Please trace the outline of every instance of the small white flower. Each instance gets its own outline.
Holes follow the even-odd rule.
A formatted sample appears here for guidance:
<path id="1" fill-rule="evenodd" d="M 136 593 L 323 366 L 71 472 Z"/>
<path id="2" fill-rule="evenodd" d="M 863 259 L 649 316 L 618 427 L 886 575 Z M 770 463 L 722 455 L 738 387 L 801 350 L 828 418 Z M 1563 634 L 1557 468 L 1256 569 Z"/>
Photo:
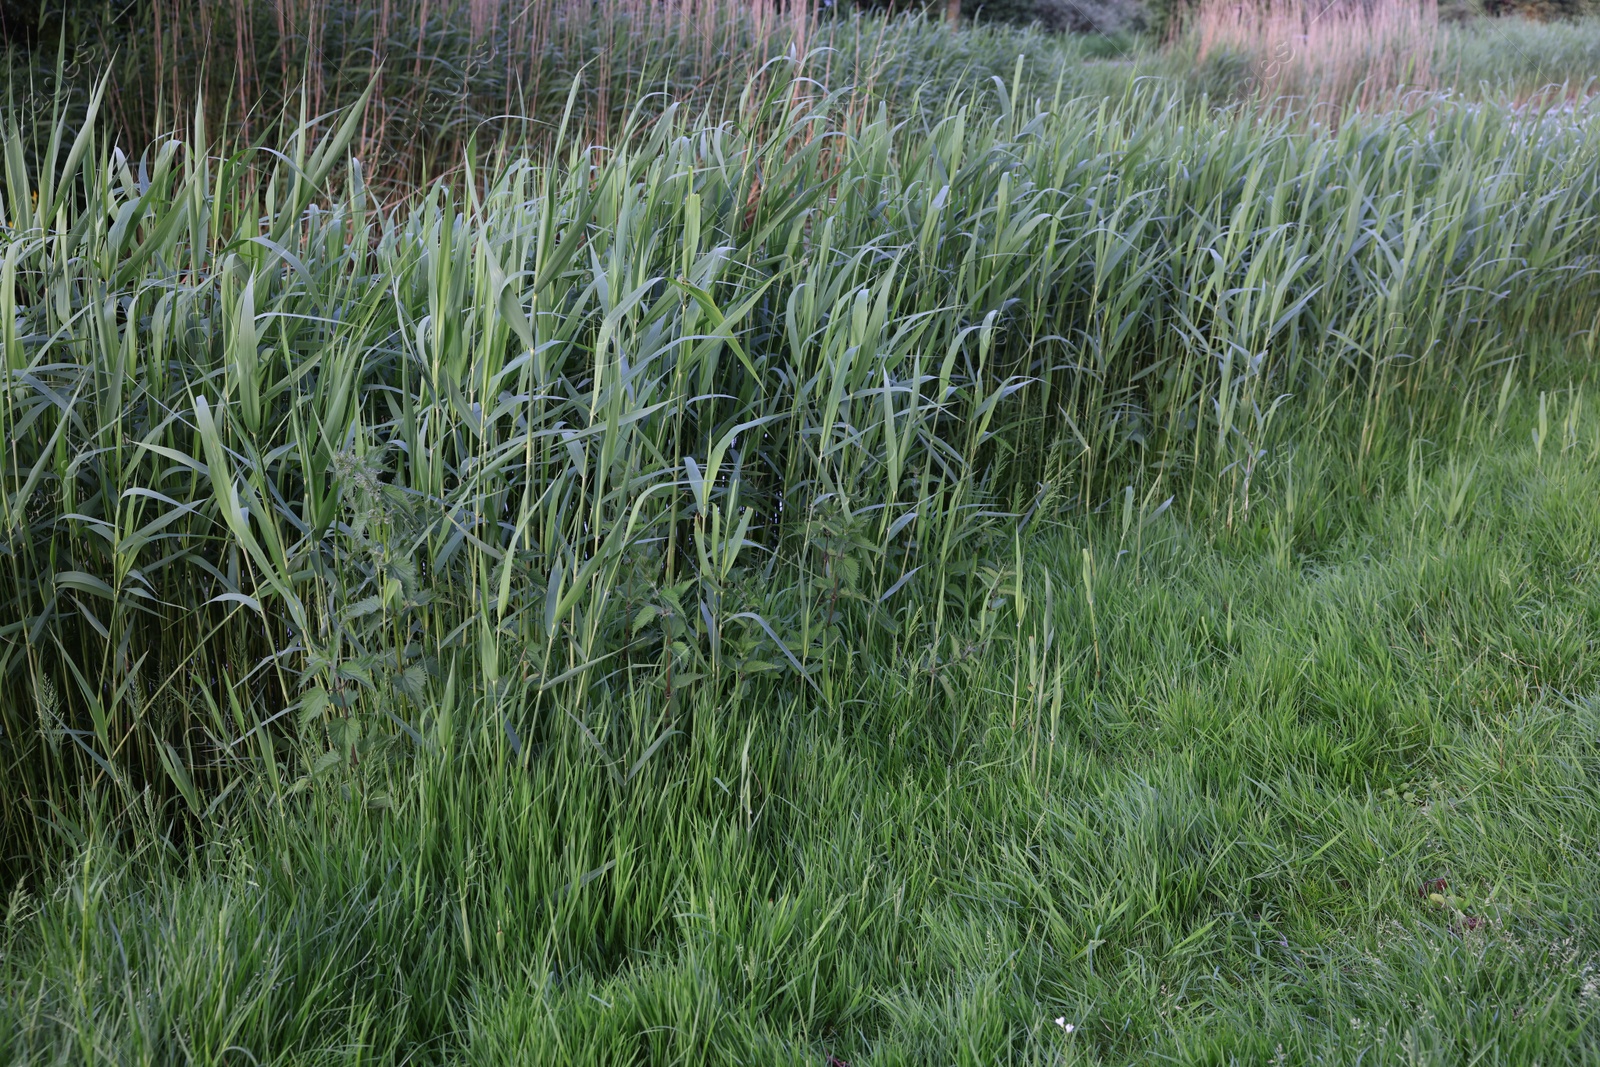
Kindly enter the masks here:
<path id="1" fill-rule="evenodd" d="M 1063 1029 L 1064 1032 L 1071 1033 L 1075 1031 L 1075 1025 L 1068 1022 L 1064 1016 L 1057 1017 L 1054 1021 L 1057 1026 Z"/>

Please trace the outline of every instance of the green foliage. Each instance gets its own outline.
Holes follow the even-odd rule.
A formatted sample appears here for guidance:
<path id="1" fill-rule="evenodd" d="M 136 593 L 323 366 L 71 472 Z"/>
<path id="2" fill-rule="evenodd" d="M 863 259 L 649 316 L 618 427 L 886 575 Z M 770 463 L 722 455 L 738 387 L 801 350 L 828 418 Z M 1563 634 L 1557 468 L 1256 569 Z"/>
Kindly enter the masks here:
<path id="1" fill-rule="evenodd" d="M 915 648 L 881 645 L 849 673 L 843 717 L 795 696 L 718 707 L 701 692 L 688 729 L 664 735 L 651 702 L 629 697 L 594 741 L 575 730 L 520 742 L 464 687 L 442 701 L 436 742 L 403 764 L 366 762 L 280 799 L 259 779 L 216 813 L 204 849 L 188 864 L 88 841 L 49 891 L 12 894 L 0 967 L 0 1053 L 15 1063 L 253 1059 L 262 1062 L 791 1063 L 1200 1062 L 1461 1063 L 1585 1062 L 1600 1053 L 1591 1024 L 1600 969 L 1594 840 L 1600 829 L 1596 637 L 1600 632 L 1600 432 L 1589 391 L 1550 394 L 1470 407 L 1454 433 L 1391 455 L 1363 491 L 1337 447 L 1298 446 L 1249 532 L 1183 522 L 1173 511 L 1055 525 L 1024 541 L 1026 580 L 999 627 L 961 626 L 951 637 L 987 650 L 929 671 Z M 1105 662 L 1097 669 L 1087 601 L 1092 590 Z M 1095 561 L 1089 589 L 1070 581 L 1086 548 Z"/>
<path id="2" fill-rule="evenodd" d="M 1564 20 L 1596 15 L 1600 10 L 1592 0 L 1482 0 L 1480 12 L 1490 16 L 1515 16 L 1545 22 Z"/>
<path id="3" fill-rule="evenodd" d="M 1591 17 L 1569 22 L 1544 23 L 1518 18 L 1464 22 L 1448 26 L 1442 36 L 1437 66 L 1451 82 L 1470 92 L 1485 84 L 1512 92 L 1525 92 L 1564 84 L 1574 96 L 1588 92 L 1600 67 L 1600 18 Z"/>
<path id="4" fill-rule="evenodd" d="M 0 1054 L 9 1061 L 751 1062 L 1254 1061 L 1562 1062 L 1594 1057 L 1594 840 L 1599 427 L 1589 407 L 1600 304 L 1600 118 L 1592 108 L 1433 101 L 1428 111 L 1346 115 L 1336 129 L 1278 108 L 1218 110 L 1180 85 L 1140 82 L 1081 97 L 1062 60 L 1006 53 L 1022 31 L 962 34 L 906 19 L 904 60 L 861 88 L 826 92 L 829 52 L 790 58 L 687 106 L 653 101 L 598 148 L 586 83 L 566 83 L 551 133 L 462 144 L 461 169 L 408 194 L 373 187 L 359 156 L 366 102 L 245 141 L 239 123 L 132 152 L 112 143 L 124 121 L 15 109 L 6 116 L 0 256 L 0 824 L 9 893 L 0 962 Z"/>
<path id="5" fill-rule="evenodd" d="M 316 761 L 357 763 L 398 737 L 425 743 L 440 692 L 467 684 L 540 733 L 642 686 L 672 706 L 686 684 L 724 692 L 797 682 L 838 707 L 838 677 L 886 631 L 941 647 L 945 624 L 981 613 L 997 581 L 981 562 L 1006 517 L 1095 510 L 1133 483 L 1141 499 L 1181 494 L 1183 512 L 1247 523 L 1269 450 L 1305 434 L 1344 433 L 1349 464 L 1364 472 L 1396 417 L 1429 428 L 1543 361 L 1519 342 L 1535 322 L 1595 322 L 1594 116 L 1442 107 L 1425 128 L 1402 116 L 1376 116 L 1330 131 L 1212 113 L 1148 93 L 1112 109 L 1083 101 L 1024 107 L 1001 85 L 993 113 L 963 106 L 897 126 L 801 91 L 802 81 L 771 81 L 740 123 L 706 126 L 673 111 L 614 152 L 561 144 L 547 160 L 503 159 L 462 195 L 441 185 L 386 213 L 343 159 L 363 113 L 354 108 L 320 141 L 305 126 L 267 168 L 243 151 L 201 155 L 172 140 L 138 163 L 105 146 L 94 123 L 30 152 L 14 128 L 7 144 L 3 304 L 4 544 L 0 660 L 10 781 L 1 822 L 12 855 L 39 853 L 41 817 L 75 810 L 86 788 L 125 812 L 166 794 L 203 816 L 252 760 L 274 773 L 280 744 L 316 744 Z"/>
<path id="6" fill-rule="evenodd" d="M 852 87 L 865 109 L 888 102 L 899 114 L 916 104 L 940 108 L 950 95 L 996 75 L 1011 80 L 1018 55 L 1026 55 L 1024 76 L 1034 92 L 1093 85 L 1079 43 L 1013 25 L 993 25 L 953 38 L 937 17 L 789 10 L 731 0 L 664 5 L 632 0 L 490 0 L 289 0 L 246 5 L 231 0 L 137 0 L 134 9 L 96 21 L 70 36 L 65 84 L 80 105 L 102 73 L 112 80 L 107 109 L 120 142 L 129 151 L 209 130 L 243 143 L 287 141 L 295 119 L 335 112 L 372 93 L 354 146 L 378 186 L 412 189 L 458 168 L 475 147 L 509 138 L 529 147 L 548 147 L 570 102 L 569 134 L 611 144 L 631 122 L 655 118 L 671 102 L 690 115 L 736 113 L 746 87 L 774 61 L 814 52 L 811 73 L 832 87 Z M 7 83 L 13 96 L 34 104 L 47 136 L 55 100 L 57 50 L 12 51 Z"/>
<path id="7" fill-rule="evenodd" d="M 1596 70 L 1600 70 L 1600 19 L 1590 17 L 1567 22 L 1547 23 L 1521 18 L 1484 19 L 1474 12 L 1441 8 L 1441 27 L 1436 36 L 1431 75 L 1433 90 L 1459 98 L 1517 102 L 1554 97 L 1581 99 L 1591 92 Z M 1206 59 L 1199 59 L 1192 35 L 1176 40 L 1159 57 L 1141 58 L 1142 74 L 1166 77 L 1180 91 L 1217 100 L 1248 100 L 1263 88 L 1263 74 L 1297 54 L 1293 41 L 1286 41 L 1287 52 L 1280 51 L 1268 40 L 1259 48 L 1213 47 Z M 1406 106 L 1425 104 L 1431 94 L 1408 93 Z"/>

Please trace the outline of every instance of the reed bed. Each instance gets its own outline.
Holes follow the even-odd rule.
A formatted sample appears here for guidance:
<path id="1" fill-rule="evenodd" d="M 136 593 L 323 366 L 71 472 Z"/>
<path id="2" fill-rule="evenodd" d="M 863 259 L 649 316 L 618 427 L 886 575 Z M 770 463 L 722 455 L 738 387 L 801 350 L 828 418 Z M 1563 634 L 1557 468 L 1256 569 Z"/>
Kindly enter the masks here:
<path id="1" fill-rule="evenodd" d="M 544 157 L 507 159 L 386 211 L 349 155 L 366 113 L 354 108 L 318 137 L 308 124 L 273 158 L 171 142 L 133 160 L 90 125 L 30 151 L 14 128 L 7 138 L 0 324 L 4 354 L 0 652 L 7 776 L 0 815 L 11 863 L 46 849 L 40 816 L 100 802 L 123 814 L 179 797 L 198 827 L 250 767 L 281 790 L 437 739 L 457 693 L 526 754 L 571 730 L 603 749 L 615 696 L 633 693 L 675 730 L 686 693 L 802 692 L 845 715 L 851 664 L 882 642 L 909 643 L 931 677 L 982 647 L 951 638 L 952 624 L 994 627 L 1022 572 L 1005 547 L 1032 524 L 1112 508 L 1133 551 L 1155 514 L 1249 532 L 1294 440 L 1325 439 L 1364 483 L 1397 438 L 1449 423 L 1594 344 L 1600 244 L 1594 114 L 1441 107 L 1425 121 L 1389 114 L 1306 131 L 1270 115 L 1221 115 L 1147 91 L 1117 105 L 1061 99 L 1037 108 L 998 84 L 990 118 L 961 103 L 900 125 L 774 75 L 736 123 L 709 123 L 672 108 L 610 150 L 564 134 Z"/>
<path id="2" fill-rule="evenodd" d="M 142 17 L 148 37 L 120 63 L 117 115 L 125 129 L 150 135 L 186 124 L 202 100 L 212 129 L 235 128 L 248 140 L 253 128 L 292 112 L 303 94 L 312 115 L 348 105 L 371 84 L 375 91 L 354 145 L 369 165 L 377 163 L 380 146 L 431 173 L 453 165 L 474 135 L 491 142 L 508 116 L 548 119 L 559 114 L 575 74 L 582 69 L 588 90 L 578 103 L 582 135 L 606 142 L 625 112 L 653 94 L 722 112 L 768 60 L 798 48 L 803 54 L 815 20 L 803 5 L 781 10 L 768 0 L 737 4 L 716 0 L 514 3 L 480 0 L 409 0 L 347 3 L 336 0 L 291 0 L 275 4 L 151 1 Z"/>
<path id="3" fill-rule="evenodd" d="M 614 144 L 628 122 L 659 115 L 669 104 L 716 121 L 738 113 L 747 85 L 763 81 L 772 61 L 809 58 L 808 77 L 836 89 L 850 88 L 857 106 L 869 112 L 881 101 L 901 112 L 914 102 L 939 108 L 951 91 L 998 75 L 1010 82 L 1019 54 L 1031 89 L 1048 92 L 1063 78 L 1075 86 L 1094 80 L 1080 69 L 1083 49 L 1072 41 L 1021 28 L 999 27 L 960 37 L 921 16 L 875 17 L 774 0 L 601 0 L 295 0 L 263 5 L 231 0 L 144 0 L 128 21 L 142 29 L 130 34 L 115 26 L 78 61 L 81 68 L 113 71 L 108 109 L 126 144 L 144 146 L 174 135 L 192 139 L 199 117 L 207 130 L 246 142 L 286 140 L 297 116 L 316 116 L 368 100 L 352 148 L 367 166 L 369 180 L 408 191 L 459 169 L 470 148 L 485 150 L 507 139 L 530 150 L 549 147 L 576 79 L 580 86 L 568 125 L 569 135 L 598 144 Z"/>
<path id="4" fill-rule="evenodd" d="M 1080 47 L 1031 33 L 704 3 L 523 6 L 478 0 L 150 4 L 106 83 L 8 102 L 0 127 L 0 598 L 0 1058 L 10 1062 L 650 1063 L 1585 1062 L 1600 1055 L 1591 1019 L 1600 973 L 1596 781 L 1600 424 L 1592 409 L 1600 304 L 1600 117 L 1584 92 L 1522 93 L 1532 70 L 1441 30 L 1436 54 L 1509 75 L 1471 104 L 1444 91 L 1382 111 L 1423 66 L 1407 26 L 1354 43 L 1382 5 L 1299 31 L 1327 48 L 1254 82 L 1204 80 L 1264 41 L 1223 20 L 1202 68 L 1080 63 Z"/>
<path id="5" fill-rule="evenodd" d="M 1437 81 L 1453 93 L 1471 95 L 1499 94 L 1513 99 L 1556 98 L 1583 100 L 1593 97 L 1600 64 L 1600 17 L 1589 17 L 1545 23 L 1524 19 L 1472 20 L 1440 27 L 1439 50 L 1434 62 Z"/>
<path id="6" fill-rule="evenodd" d="M 1441 20 L 1435 7 L 1425 3 L 1228 3 L 1207 1 L 1183 11 L 1158 56 L 1135 52 L 1140 75 L 1166 78 L 1176 90 L 1217 100 L 1266 102 L 1331 121 L 1347 109 L 1424 108 L 1439 97 L 1521 104 L 1537 101 L 1585 100 L 1593 96 L 1596 64 L 1593 58 L 1600 50 L 1600 19 L 1589 17 L 1547 24 L 1520 18 Z"/>
<path id="7" fill-rule="evenodd" d="M 76 125 L 102 71 L 112 77 L 105 110 L 124 149 L 135 155 L 168 139 L 226 137 L 230 143 L 276 145 L 288 140 L 297 121 L 348 108 L 375 86 L 352 147 L 365 166 L 365 180 L 391 204 L 505 143 L 542 152 L 557 131 L 574 79 L 581 85 L 568 126 L 571 135 L 596 144 L 612 144 L 627 124 L 659 116 L 670 103 L 713 122 L 735 116 L 749 82 L 769 77 L 771 61 L 809 58 L 807 77 L 851 95 L 851 105 L 866 114 L 885 104 L 896 119 L 943 110 L 950 96 L 997 77 L 1010 85 L 1021 56 L 1021 98 L 1123 97 L 1140 79 L 1163 78 L 1173 94 L 1228 102 L 1288 96 L 1291 108 L 1362 106 L 1424 88 L 1472 98 L 1528 98 L 1569 82 L 1568 97 L 1584 96 L 1596 39 L 1594 19 L 1550 27 L 1511 18 L 1438 28 L 1433 9 L 1401 4 L 1340 4 L 1326 9 L 1209 3 L 1186 13 L 1165 48 L 983 22 L 954 33 L 933 18 L 848 12 L 841 8 L 737 4 L 708 0 L 685 3 L 447 0 L 295 0 L 250 5 L 233 0 L 139 0 L 108 21 L 85 17 L 59 72 L 54 50 L 9 52 L 8 91 L 17 118 L 47 135 L 63 104 Z"/>
<path id="8" fill-rule="evenodd" d="M 1245 68 L 1242 85 L 1246 92 L 1268 100 L 1290 98 L 1308 105 L 1369 108 L 1394 104 L 1399 93 L 1434 88 L 1433 64 L 1438 51 L 1439 21 L 1437 4 L 1431 0 L 1340 0 L 1312 5 L 1296 0 L 1202 0 L 1181 18 L 1179 33 L 1198 64 L 1221 63 Z"/>

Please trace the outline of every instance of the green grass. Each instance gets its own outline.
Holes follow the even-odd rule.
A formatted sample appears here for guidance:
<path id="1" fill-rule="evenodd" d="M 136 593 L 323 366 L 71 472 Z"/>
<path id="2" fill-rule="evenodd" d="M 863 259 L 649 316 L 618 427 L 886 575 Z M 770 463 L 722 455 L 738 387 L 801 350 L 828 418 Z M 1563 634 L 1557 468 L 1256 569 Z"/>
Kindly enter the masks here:
<path id="1" fill-rule="evenodd" d="M 1596 74 L 1600 69 L 1600 17 L 1545 23 L 1522 18 L 1480 18 L 1440 23 L 1435 37 L 1430 72 L 1403 75 L 1407 89 L 1390 107 L 1426 108 L 1436 95 L 1472 101 L 1584 100 L 1594 95 Z M 1128 54 L 1135 62 L 1129 76 L 1159 77 L 1181 92 L 1223 101 L 1251 98 L 1259 82 L 1272 79 L 1268 72 L 1300 57 L 1304 47 L 1295 38 L 1261 39 L 1253 50 L 1218 48 L 1201 61 L 1192 37 L 1164 50 L 1140 49 Z M 1384 70 L 1382 48 L 1367 57 L 1352 49 L 1345 59 L 1350 70 L 1331 63 L 1304 84 L 1280 83 L 1278 91 L 1317 97 L 1319 80 L 1323 82 L 1319 109 L 1325 116 L 1338 99 L 1329 99 L 1331 84 L 1352 85 L 1371 75 L 1379 85 L 1390 89 L 1404 67 Z"/>
<path id="2" fill-rule="evenodd" d="M 521 756 L 468 693 L 444 706 L 435 749 L 307 788 L 280 808 L 269 792 L 228 810 L 189 862 L 87 841 L 51 893 L 16 895 L 6 927 L 0 1043 L 10 1062 L 227 1060 L 331 1061 L 820 1063 L 828 1052 L 854 1063 L 1136 1062 L 1541 1063 L 1592 1062 L 1598 1045 L 1600 717 L 1595 649 L 1600 620 L 1600 422 L 1586 414 L 1537 455 L 1519 402 L 1507 428 L 1397 464 L 1364 496 L 1332 476 L 1304 484 L 1323 532 L 1287 539 L 1212 536 L 1165 515 L 1148 527 L 1141 554 L 1118 556 L 1117 520 L 1054 527 L 1030 537 L 1026 634 L 959 632 L 982 649 L 936 684 L 909 649 L 861 663 L 835 709 L 807 700 L 695 704 L 682 729 L 626 782 L 616 776 L 651 740 L 650 708 L 631 702 L 602 739 L 615 764 L 573 731 Z M 1476 928 L 1417 894 L 1438 876 Z M 1083 549 L 1094 553 L 1095 634 L 1078 574 Z"/>
<path id="3" fill-rule="evenodd" d="M 1600 16 L 1545 23 L 1523 19 L 1475 20 L 1446 26 L 1436 64 L 1443 82 L 1469 94 L 1482 91 L 1482 86 L 1514 95 L 1531 93 L 1549 86 L 1566 85 L 1578 95 L 1587 96 L 1595 92 L 1594 80 L 1600 70 Z"/>
<path id="4" fill-rule="evenodd" d="M 1600 322 L 1600 112 L 1440 100 L 1414 112 L 1346 115 L 1337 128 L 1152 82 L 1078 97 L 1063 77 L 1044 90 L 1014 55 L 1007 76 L 879 95 L 818 85 L 818 54 L 772 64 L 709 113 L 647 105 L 603 148 L 588 139 L 582 86 L 565 96 L 552 134 L 464 149 L 459 167 L 410 194 L 368 182 L 361 110 L 128 153 L 111 145 L 119 120 L 5 113 L 0 282 L 0 860 L 7 900 L 0 966 L 0 1058 L 17 1062 L 960 1062 L 1581 1062 L 1595 1058 L 1600 958 L 1595 926 L 1600 430 L 1592 368 Z"/>

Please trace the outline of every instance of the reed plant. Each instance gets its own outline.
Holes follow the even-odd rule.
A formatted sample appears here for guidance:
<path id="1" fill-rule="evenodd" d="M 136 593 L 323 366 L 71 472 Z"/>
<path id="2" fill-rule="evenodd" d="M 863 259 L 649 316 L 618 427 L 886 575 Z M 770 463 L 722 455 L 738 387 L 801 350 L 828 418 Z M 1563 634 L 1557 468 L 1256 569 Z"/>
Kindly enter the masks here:
<path id="1" fill-rule="evenodd" d="M 887 102 L 898 112 L 914 100 L 940 107 L 951 90 L 997 74 L 1010 80 L 1017 55 L 1024 55 L 1027 83 L 1049 89 L 1063 76 L 1076 85 L 1092 80 L 1080 68 L 1084 49 L 1073 41 L 1023 28 L 995 27 L 955 38 L 937 22 L 913 15 L 864 15 L 799 3 L 654 0 L 295 0 L 263 5 L 231 0 L 140 0 L 135 9 L 85 45 L 78 67 L 113 72 L 108 108 L 126 144 L 144 146 L 174 135 L 191 140 L 197 104 L 203 107 L 206 129 L 244 140 L 285 138 L 302 103 L 312 117 L 368 100 L 352 148 L 366 164 L 369 181 L 412 189 L 456 170 L 470 145 L 489 146 L 508 138 L 530 149 L 545 149 L 558 128 L 575 77 L 582 84 L 569 121 L 569 135 L 599 144 L 614 144 L 628 122 L 658 115 L 672 102 L 690 114 L 727 118 L 735 112 L 748 82 L 762 80 L 772 61 L 810 57 L 808 76 L 838 90 L 849 87 L 860 108 Z"/>
<path id="2" fill-rule="evenodd" d="M 1294 0 L 1200 0 L 1175 26 L 1186 51 L 1200 67 L 1217 64 L 1239 70 L 1245 92 L 1270 100 L 1287 98 L 1339 108 L 1391 105 L 1401 93 L 1434 88 L 1433 63 L 1438 50 L 1439 16 L 1434 0 L 1347 0 L 1313 4 Z"/>
<path id="3" fill-rule="evenodd" d="M 247 140 L 254 129 L 292 111 L 302 92 L 312 115 L 347 106 L 371 84 L 374 91 L 354 146 L 371 167 L 380 164 L 380 145 L 398 164 L 426 175 L 451 166 L 474 135 L 492 141 L 510 115 L 546 120 L 559 115 L 575 72 L 587 74 L 577 118 L 582 135 L 605 142 L 628 110 L 655 94 L 721 113 L 768 60 L 805 46 L 815 20 L 807 8 L 701 0 L 663 4 L 616 0 L 600 3 L 508 3 L 479 0 L 296 0 L 268 5 L 210 0 L 195 5 L 151 0 L 138 20 L 149 30 L 117 63 L 118 117 L 125 129 L 151 136 L 184 124 L 202 100 L 212 129 L 235 126 Z"/>
<path id="4" fill-rule="evenodd" d="M 352 147 L 364 163 L 366 183 L 390 206 L 435 179 L 460 175 L 466 154 L 510 142 L 536 153 L 550 148 L 575 77 L 581 81 L 568 126 L 574 137 L 611 145 L 629 122 L 650 121 L 672 103 L 711 122 L 733 117 L 748 81 L 769 77 L 772 60 L 808 58 L 807 77 L 849 94 L 851 106 L 869 115 L 883 103 L 894 119 L 943 109 L 950 96 L 997 77 L 1010 85 L 1020 56 L 1022 97 L 1123 96 L 1140 79 L 1163 78 L 1174 95 L 1236 101 L 1288 96 L 1295 108 L 1362 106 L 1425 87 L 1463 97 L 1525 100 L 1567 82 L 1567 97 L 1582 97 L 1593 65 L 1594 19 L 1551 28 L 1519 19 L 1483 20 L 1436 29 L 1436 14 L 1412 5 L 1201 5 L 1174 22 L 1166 48 L 1137 37 L 1065 34 L 981 21 L 957 32 L 920 13 L 889 15 L 823 5 L 728 4 L 715 0 L 660 4 L 622 0 L 577 4 L 556 0 L 301 0 L 273 3 L 139 1 L 76 15 L 62 48 L 9 46 L 7 92 L 15 119 L 38 129 L 41 142 L 63 114 L 77 125 L 100 73 L 111 76 L 105 111 L 124 150 L 135 156 L 175 136 L 189 142 L 202 130 L 240 144 L 285 142 L 299 120 L 348 108 L 374 85 Z M 992 101 L 981 96 L 968 103 L 987 112 Z"/>
<path id="5" fill-rule="evenodd" d="M 1582 101 L 1594 95 L 1596 71 L 1600 69 L 1600 18 L 1590 17 L 1554 22 L 1540 22 L 1522 18 L 1477 19 L 1441 27 L 1438 52 L 1433 66 L 1440 82 L 1455 92 L 1482 96 L 1489 92 L 1524 101 L 1537 97 L 1557 97 Z"/>
<path id="6" fill-rule="evenodd" d="M 314 779 L 434 744 L 457 728 L 440 709 L 498 725 L 523 760 L 568 732 L 587 740 L 624 782 L 689 718 L 686 694 L 800 693 L 847 717 L 853 665 L 884 643 L 917 648 L 930 682 L 988 645 L 951 637 L 957 622 L 988 634 L 1024 595 L 1009 545 L 1030 525 L 1113 506 L 1133 541 L 1151 515 L 1215 516 L 1219 536 L 1258 529 L 1285 443 L 1315 435 L 1370 485 L 1397 435 L 1444 425 L 1593 345 L 1600 229 L 1594 114 L 1454 107 L 1307 129 L 1268 114 L 1219 114 L 1146 88 L 1119 102 L 1025 100 L 1015 79 L 981 112 L 962 99 L 897 123 L 818 89 L 796 60 L 751 83 L 734 122 L 709 122 L 672 107 L 604 150 L 562 127 L 543 156 L 467 159 L 467 174 L 386 209 L 351 153 L 368 112 L 354 106 L 327 129 L 308 121 L 277 151 L 170 141 L 132 158 L 91 122 L 31 147 L 14 125 L 7 135 L 0 325 L 4 355 L 0 652 L 7 779 L 0 819 L 13 868 L 96 809 L 198 832 L 245 774 L 263 773 L 279 802 Z M 621 693 L 650 706 L 654 729 L 629 759 L 610 740 Z"/>
<path id="7" fill-rule="evenodd" d="M 310 778 L 280 798 L 263 769 L 210 809 L 194 847 L 167 837 L 168 817 L 138 837 L 88 819 L 49 876 L 10 888 L 0 934 L 0 1057 L 11 1063 L 115 1062 L 674 1064 L 1255 1062 L 1490 1064 L 1589 1062 L 1600 1050 L 1592 1019 L 1600 978 L 1600 859 L 1588 845 L 1600 831 L 1596 625 L 1600 615 L 1600 431 L 1591 379 L 1533 390 L 1520 376 L 1507 396 L 1480 393 L 1453 424 L 1397 441 L 1361 484 L 1336 436 L 1308 437 L 1283 460 L 1294 472 L 1251 505 L 1256 529 L 1224 537 L 1218 515 L 1073 515 L 1004 546 L 1025 571 L 1000 583 L 1000 625 L 973 618 L 949 629 L 957 645 L 985 647 L 929 676 L 924 643 L 886 638 L 852 664 L 836 709 L 792 686 L 733 701 L 700 686 L 663 742 L 657 701 L 643 688 L 618 696 L 602 754 L 576 727 L 521 747 L 464 676 L 432 703 L 440 728 L 403 760 L 370 758 L 332 771 L 284 759 L 284 779 Z"/>
<path id="8" fill-rule="evenodd" d="M 149 3 L 153 20 L 94 91 L 7 105 L 0 166 L 0 1058 L 12 1062 L 1139 1062 L 1581 1062 L 1600 1054 L 1589 1020 L 1600 984 L 1595 781 L 1599 424 L 1592 411 L 1600 305 L 1600 114 L 1577 93 L 1471 103 L 1440 93 L 1383 111 L 1411 36 L 1290 72 L 1225 108 L 1186 78 L 1147 79 L 1031 33 L 720 6 L 291 1 L 281 5 Z"/>

